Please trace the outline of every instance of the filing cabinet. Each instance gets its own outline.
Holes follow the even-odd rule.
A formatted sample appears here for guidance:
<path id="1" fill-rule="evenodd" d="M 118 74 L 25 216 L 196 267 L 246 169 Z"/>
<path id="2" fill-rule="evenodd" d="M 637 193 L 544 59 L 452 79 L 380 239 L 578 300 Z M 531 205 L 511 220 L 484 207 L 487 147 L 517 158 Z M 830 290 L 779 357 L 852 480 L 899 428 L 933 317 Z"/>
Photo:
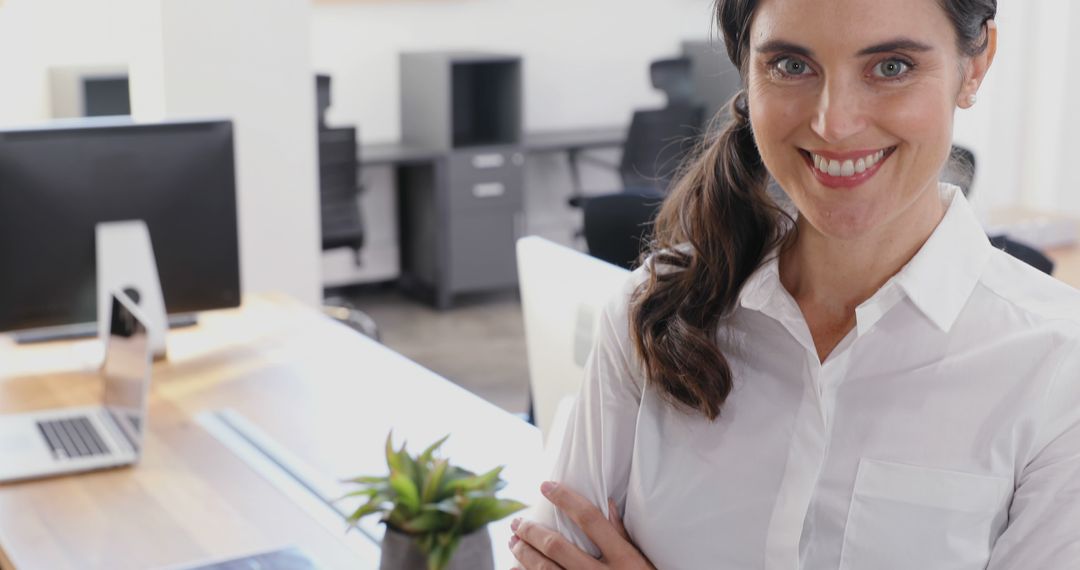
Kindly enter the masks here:
<path id="1" fill-rule="evenodd" d="M 515 242 L 523 233 L 524 156 L 521 147 L 521 61 L 517 56 L 453 52 L 404 53 L 401 58 L 402 135 L 404 144 L 439 150 L 436 160 L 398 166 L 402 283 L 403 288 L 432 302 L 438 308 L 448 308 L 458 293 L 496 290 L 514 287 L 517 282 Z"/>

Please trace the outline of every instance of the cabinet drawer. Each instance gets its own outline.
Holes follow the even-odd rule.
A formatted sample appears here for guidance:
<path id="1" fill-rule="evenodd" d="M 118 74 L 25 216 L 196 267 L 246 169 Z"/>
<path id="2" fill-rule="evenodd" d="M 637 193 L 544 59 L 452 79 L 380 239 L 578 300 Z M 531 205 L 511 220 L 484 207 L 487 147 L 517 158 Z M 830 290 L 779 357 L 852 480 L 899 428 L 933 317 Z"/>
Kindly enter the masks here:
<path id="1" fill-rule="evenodd" d="M 516 285 L 517 279 L 516 252 L 515 248 L 516 240 L 520 235 L 520 214 L 505 212 L 481 212 L 460 213 L 450 220 L 449 267 L 449 285 L 453 291 L 487 290 Z"/>
<path id="2" fill-rule="evenodd" d="M 517 149 L 486 152 L 459 152 L 451 154 L 448 158 L 447 169 L 447 178 L 450 208 L 455 211 L 500 210 L 516 210 L 522 207 L 524 178 L 522 153 Z"/>

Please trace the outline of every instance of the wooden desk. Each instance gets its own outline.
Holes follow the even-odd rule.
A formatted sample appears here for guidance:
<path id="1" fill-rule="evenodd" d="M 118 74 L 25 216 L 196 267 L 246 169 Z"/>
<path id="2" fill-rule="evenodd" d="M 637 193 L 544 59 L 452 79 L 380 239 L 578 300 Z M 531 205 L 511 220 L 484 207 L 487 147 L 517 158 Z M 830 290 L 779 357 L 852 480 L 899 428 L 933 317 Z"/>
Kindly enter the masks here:
<path id="1" fill-rule="evenodd" d="M 197 417 L 208 410 L 230 407 L 312 469 L 331 481 L 353 475 L 386 473 L 381 449 L 388 430 L 395 429 L 395 439 L 408 438 L 414 451 L 448 432 L 453 434 L 445 447 L 446 456 L 468 468 L 483 469 L 507 463 L 505 496 L 535 504 L 542 475 L 539 431 L 386 348 L 287 299 L 249 298 L 243 309 L 205 314 L 198 327 L 169 334 L 169 361 L 155 364 L 148 436 L 142 463 L 137 467 L 0 487 L 0 567 L 24 569 L 143 568 L 220 558 L 296 544 L 330 568 L 371 568 L 378 551 L 343 544 L 344 521 L 339 534 L 328 530 L 200 426 Z M 95 402 L 101 384 L 94 372 L 102 354 L 95 341 L 16 347 L 7 339 L 0 341 L 0 413 Z M 506 520 L 491 527 L 499 567 L 510 567 L 504 546 L 510 535 Z"/>
<path id="2" fill-rule="evenodd" d="M 1072 247 L 1058 248 L 1047 250 L 1046 254 L 1055 262 L 1054 276 L 1080 290 L 1080 246 L 1074 246 Z"/>

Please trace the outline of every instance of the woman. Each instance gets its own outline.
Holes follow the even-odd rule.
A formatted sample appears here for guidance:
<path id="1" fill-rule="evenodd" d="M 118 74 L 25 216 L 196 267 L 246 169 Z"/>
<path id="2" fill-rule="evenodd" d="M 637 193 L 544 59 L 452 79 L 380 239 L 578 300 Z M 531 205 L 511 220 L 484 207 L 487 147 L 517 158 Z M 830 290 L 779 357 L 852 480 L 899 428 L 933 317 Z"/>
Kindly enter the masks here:
<path id="1" fill-rule="evenodd" d="M 553 503 L 535 522 L 515 521 L 511 548 L 523 568 L 795 569 L 1080 568 L 1080 293 L 993 249 L 960 191 L 936 182 L 950 149 L 954 111 L 970 107 L 994 58 L 996 0 L 718 0 L 716 10 L 730 57 L 742 70 L 746 88 L 731 104 L 732 120 L 684 174 L 658 217 L 653 254 L 608 308 L 554 478 L 543 490 Z M 798 210 L 787 217 L 764 192 L 771 176 Z"/>

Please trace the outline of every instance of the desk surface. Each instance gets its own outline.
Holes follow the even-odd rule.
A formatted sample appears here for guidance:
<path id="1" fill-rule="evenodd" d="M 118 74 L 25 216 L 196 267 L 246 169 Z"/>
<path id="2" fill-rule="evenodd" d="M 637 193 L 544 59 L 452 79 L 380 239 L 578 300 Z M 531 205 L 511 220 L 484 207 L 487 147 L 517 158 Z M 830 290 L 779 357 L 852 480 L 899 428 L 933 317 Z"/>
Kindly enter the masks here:
<path id="1" fill-rule="evenodd" d="M 237 412 L 315 472 L 333 480 L 353 475 L 386 473 L 381 447 L 391 427 L 397 441 L 407 437 L 413 450 L 452 432 L 444 454 L 466 468 L 482 470 L 505 463 L 508 486 L 501 494 L 532 504 L 539 498 L 536 488 L 542 479 L 539 431 L 388 349 L 289 300 L 254 297 L 240 310 L 207 313 L 198 327 L 169 334 L 169 361 L 155 364 L 146 452 L 139 467 L 0 486 L 0 566 L 23 569 L 143 568 L 220 558 L 295 545 L 330 567 L 363 568 L 366 561 L 341 543 L 344 532 L 333 534 L 204 430 L 194 418 L 205 411 L 228 408 Z M 102 353 L 96 342 L 82 341 L 15 348 L 7 339 L 0 341 L 0 413 L 93 403 L 101 389 L 95 370 Z M 505 520 L 491 527 L 498 564 L 509 567 L 503 546 L 510 535 Z"/>
<path id="2" fill-rule="evenodd" d="M 524 151 L 528 153 L 539 153 L 617 147 L 622 146 L 626 136 L 626 128 L 621 126 L 614 127 L 536 131 L 524 134 L 522 145 Z M 364 144 L 360 151 L 360 160 L 362 165 L 367 166 L 410 164 L 429 162 L 446 155 L 445 151 L 397 142 Z"/>
<path id="3" fill-rule="evenodd" d="M 1072 247 L 1058 248 L 1047 250 L 1046 253 L 1055 263 L 1054 276 L 1080 290 L 1080 246 L 1074 246 Z"/>

